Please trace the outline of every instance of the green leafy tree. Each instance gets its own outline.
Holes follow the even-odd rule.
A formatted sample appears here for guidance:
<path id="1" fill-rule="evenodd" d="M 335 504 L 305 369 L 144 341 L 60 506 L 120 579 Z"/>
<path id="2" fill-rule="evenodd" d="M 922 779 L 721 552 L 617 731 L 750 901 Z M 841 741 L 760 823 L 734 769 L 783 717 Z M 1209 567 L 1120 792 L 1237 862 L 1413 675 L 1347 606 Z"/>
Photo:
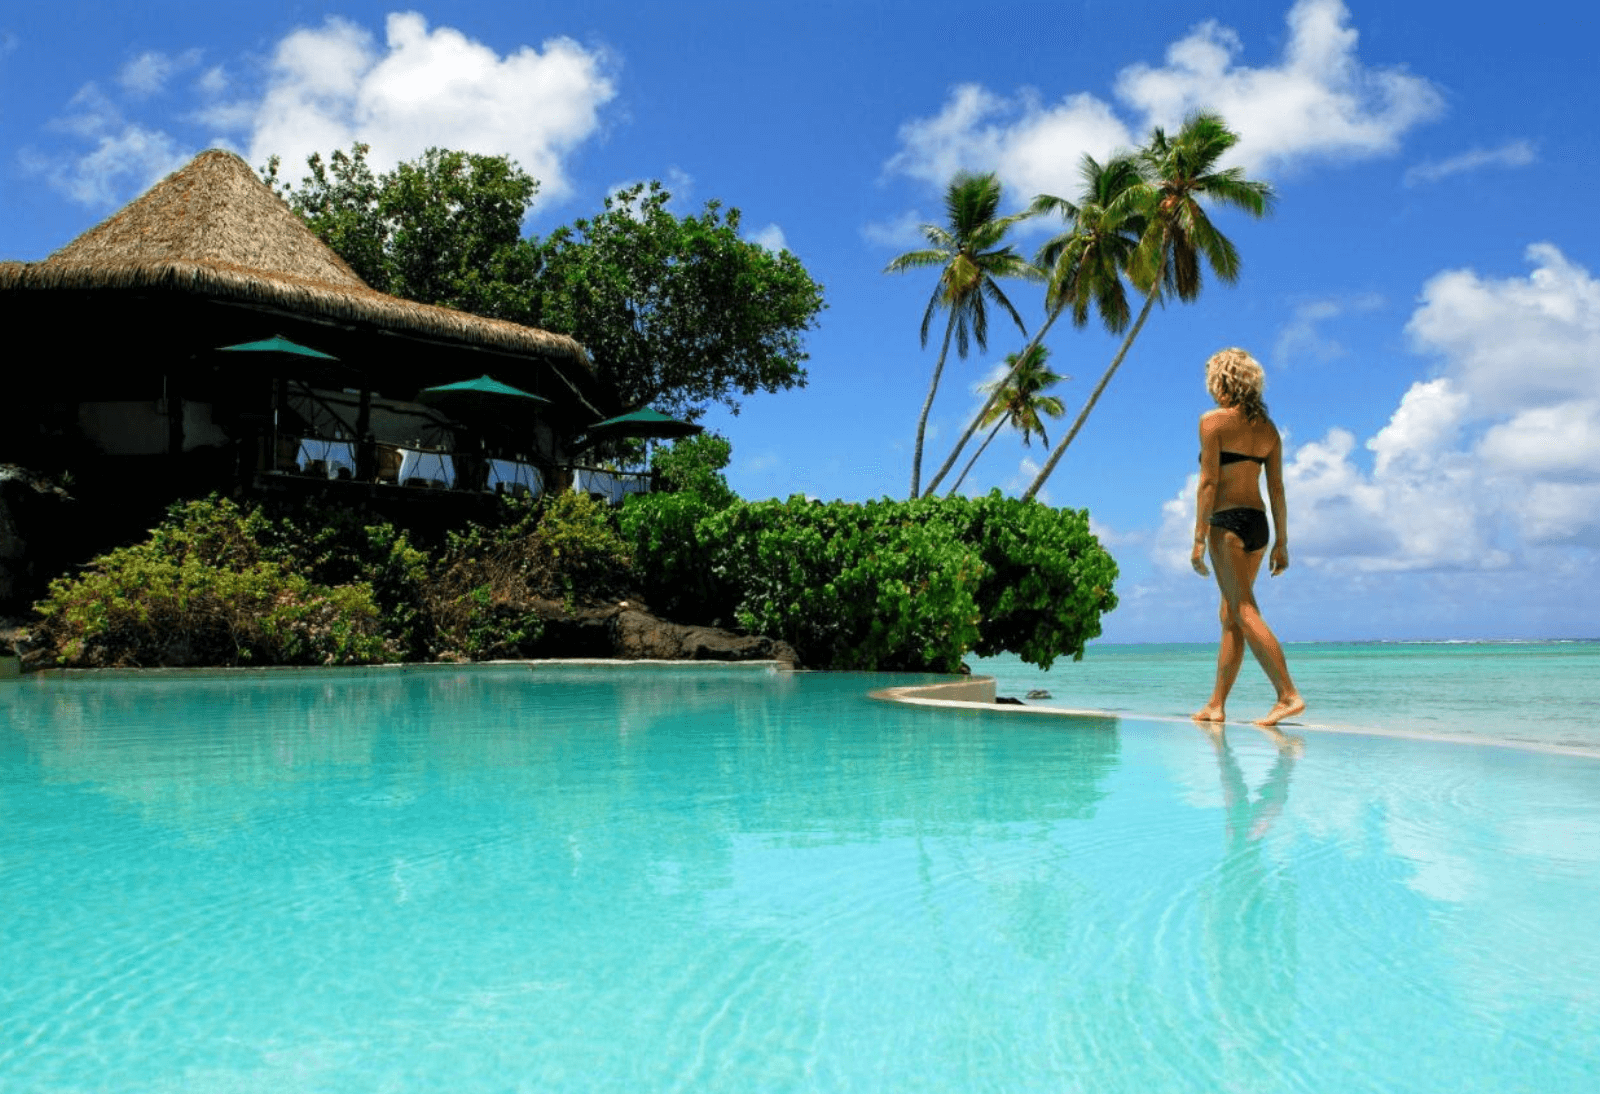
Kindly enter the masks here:
<path id="1" fill-rule="evenodd" d="M 949 493 L 955 495 L 974 465 L 1004 426 L 1009 425 L 1021 433 L 1024 446 L 1031 447 L 1031 436 L 1037 432 L 1047 447 L 1049 443 L 1042 417 L 1061 418 L 1066 410 L 1059 397 L 1045 394 L 1045 390 L 1066 378 L 1050 370 L 1045 363 L 1049 354 L 1048 347 L 1035 343 L 1026 355 L 1019 353 L 1007 355 L 1008 373 L 984 388 L 992 392 L 986 423 L 994 426 L 962 471 Z"/>
<path id="2" fill-rule="evenodd" d="M 655 476 L 654 491 L 694 494 L 713 508 L 724 508 L 738 499 L 722 472 L 731 461 L 731 443 L 715 433 L 703 433 L 695 436 L 680 438 L 670 446 L 656 449 L 651 455 L 650 466 Z"/>
<path id="3" fill-rule="evenodd" d="M 987 302 L 1003 309 L 1026 335 L 1024 322 L 997 282 L 1002 277 L 1038 278 L 1038 271 L 1003 240 L 1006 234 L 1025 214 L 999 216 L 1002 188 L 995 174 L 975 175 L 961 172 L 950 182 L 945 197 L 947 224 L 924 224 L 921 230 L 930 246 L 895 257 L 884 270 L 890 274 L 931 267 L 940 267 L 940 275 L 920 326 L 921 345 L 926 346 L 933 315 L 943 309 L 948 315 L 945 333 L 918 421 L 912 462 L 910 498 L 920 496 L 921 466 L 927 424 L 952 342 L 963 359 L 974 341 L 980 350 L 987 350 L 988 321 Z"/>
<path id="4" fill-rule="evenodd" d="M 1028 361 L 1059 317 L 1070 312 L 1074 326 L 1085 326 L 1093 306 L 1108 330 L 1119 334 L 1128 324 L 1130 314 L 1123 277 L 1137 249 L 1145 223 L 1139 196 L 1143 182 L 1135 155 L 1119 155 L 1102 164 L 1086 154 L 1079 166 L 1083 184 L 1077 203 L 1049 195 L 1038 196 L 1029 210 L 1029 216 L 1059 215 L 1067 222 L 1068 229 L 1047 242 L 1036 258 L 1036 265 L 1048 273 L 1045 320 L 1023 350 L 1011 356 L 1014 371 Z M 995 387 L 926 488 L 926 494 L 935 491 L 978 429 L 995 420 L 996 401 L 1014 377 L 1008 376 Z"/>
<path id="5" fill-rule="evenodd" d="M 367 145 L 357 143 L 349 151 L 308 157 L 308 174 L 297 186 L 280 179 L 281 163 L 274 156 L 261 174 L 324 241 L 373 288 L 396 296 L 570 334 L 586 347 L 600 375 L 627 410 L 648 405 L 693 421 L 715 402 L 737 412 L 740 397 L 805 385 L 805 335 L 824 306 L 822 291 L 791 252 L 774 253 L 739 237 L 740 212 L 712 200 L 699 215 L 678 217 L 667 208 L 671 195 L 657 183 L 632 187 L 606 199 L 605 211 L 533 241 L 520 233 L 539 184 L 508 158 L 434 149 L 381 175 L 370 169 Z"/>
<path id="6" fill-rule="evenodd" d="M 1241 168 L 1216 169 L 1220 159 L 1239 139 L 1218 115 L 1202 112 L 1188 118 L 1173 138 L 1158 127 L 1138 155 L 1141 183 L 1130 190 L 1125 203 L 1136 208 L 1143 222 L 1139 245 L 1128 259 L 1128 277 L 1147 294 L 1142 309 L 1111 362 L 1066 435 L 1055 448 L 1022 498 L 1031 500 L 1042 487 L 1077 434 L 1136 339 L 1158 298 L 1170 294 L 1185 302 L 1194 300 L 1201 290 L 1203 265 L 1224 283 L 1235 283 L 1241 270 L 1237 248 L 1213 224 L 1201 199 L 1236 208 L 1258 218 L 1269 212 L 1274 196 L 1270 184 L 1245 178 Z"/>
<path id="7" fill-rule="evenodd" d="M 531 322 L 571 335 L 584 344 L 622 405 L 633 410 L 647 405 L 687 420 L 698 419 L 713 402 L 738 412 L 741 396 L 805 386 L 805 335 L 824 306 L 822 290 L 790 251 L 775 253 L 739 237 L 740 211 L 711 200 L 699 215 L 678 216 L 668 209 L 670 193 L 654 181 L 607 197 L 604 212 L 553 232 L 540 244 L 539 292 Z"/>
<path id="8" fill-rule="evenodd" d="M 279 179 L 280 161 L 273 156 L 261 174 L 324 241 L 372 288 L 391 295 L 497 318 L 526 321 L 533 298 L 539 258 L 533 244 L 521 236 L 521 224 L 538 190 L 538 182 L 508 158 L 433 148 L 388 172 L 375 175 L 367 161 L 369 146 L 356 142 L 349 153 L 335 150 L 326 162 L 315 152 L 307 160 L 308 173 L 297 186 Z"/>

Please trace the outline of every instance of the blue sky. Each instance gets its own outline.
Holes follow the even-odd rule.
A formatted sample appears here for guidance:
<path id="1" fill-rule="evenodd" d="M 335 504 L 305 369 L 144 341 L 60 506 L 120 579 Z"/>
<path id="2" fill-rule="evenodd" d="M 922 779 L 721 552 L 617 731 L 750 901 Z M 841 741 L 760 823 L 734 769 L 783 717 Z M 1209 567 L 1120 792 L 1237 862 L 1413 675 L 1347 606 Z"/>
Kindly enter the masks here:
<path id="1" fill-rule="evenodd" d="M 1581 5 L 1406 2 L 1060 4 L 626 2 L 391 4 L 62 3 L 6 5 L 0 17 L 0 259 L 40 260 L 207 146 L 231 147 L 256 165 L 276 151 L 296 170 L 308 152 L 368 141 L 381 167 L 436 145 L 512 155 L 544 184 L 527 229 L 538 234 L 593 211 L 619 185 L 659 177 L 687 212 L 711 197 L 741 208 L 750 238 L 792 249 L 825 286 L 829 307 L 810 339 L 810 385 L 707 420 L 735 444 L 731 481 L 744 496 L 903 497 L 916 418 L 936 353 L 916 341 L 933 274 L 882 275 L 889 258 L 920 243 L 915 226 L 940 216 L 942 188 L 956 169 L 999 172 L 1014 207 L 1043 192 L 1074 196 L 1081 155 L 1103 156 L 1198 108 L 1218 109 L 1242 135 L 1235 162 L 1278 188 L 1278 209 L 1264 221 L 1216 214 L 1245 257 L 1239 285 L 1209 284 L 1196 304 L 1159 309 L 1045 492 L 1050 503 L 1085 508 L 1121 566 L 1121 607 L 1106 620 L 1106 641 L 1206 640 L 1214 634 L 1214 589 L 1186 567 L 1204 358 L 1225 345 L 1249 347 L 1269 370 L 1268 403 L 1286 438 L 1293 568 L 1260 589 L 1268 617 L 1285 639 L 1600 636 L 1600 250 L 1586 199 L 1598 167 L 1592 115 L 1600 82 L 1590 55 L 1600 17 Z M 987 354 L 951 362 L 930 426 L 929 459 L 939 459 L 978 401 L 973 390 L 1020 341 L 996 322 Z M 1104 332 L 1061 325 L 1048 340 L 1072 415 L 1116 349 Z M 1044 453 L 1003 435 L 980 463 L 971 486 L 1021 492 Z M 1011 295 L 1031 326 L 1041 314 L 1039 289 L 1019 284 Z M 1041 223 L 1017 238 L 1030 254 L 1049 230 Z"/>

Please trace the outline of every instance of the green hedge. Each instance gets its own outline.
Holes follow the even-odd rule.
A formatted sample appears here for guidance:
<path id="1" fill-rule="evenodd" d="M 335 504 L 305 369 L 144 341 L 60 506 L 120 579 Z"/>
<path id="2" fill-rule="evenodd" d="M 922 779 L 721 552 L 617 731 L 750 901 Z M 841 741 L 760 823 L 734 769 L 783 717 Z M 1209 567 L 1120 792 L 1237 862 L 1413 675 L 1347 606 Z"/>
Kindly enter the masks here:
<path id="1" fill-rule="evenodd" d="M 349 513 L 308 506 L 268 512 L 216 498 L 176 505 L 146 542 L 101 556 L 77 575 L 51 583 L 38 630 L 61 664 L 87 666 L 189 664 L 344 664 L 406 659 L 473 659 L 518 655 L 542 633 L 536 600 L 611 604 L 641 592 L 658 615 L 681 622 L 715 624 L 788 641 L 811 668 L 957 671 L 965 654 L 1011 651 L 1044 668 L 1061 656 L 1079 657 L 1114 604 L 1115 563 L 1090 533 L 1086 514 L 1001 497 L 824 504 L 803 499 L 715 505 L 701 490 L 630 498 L 619 518 L 581 494 L 564 494 L 533 503 L 508 501 L 497 521 L 451 534 L 437 556 L 424 552 L 393 526 Z"/>
<path id="2" fill-rule="evenodd" d="M 789 641 L 808 665 L 827 668 L 955 671 L 968 650 L 987 655 L 1008 650 L 1045 669 L 1059 656 L 1081 657 L 1085 643 L 1100 634 L 1100 616 L 1115 607 L 1115 563 L 1089 531 L 1087 513 L 1004 498 L 997 490 L 986 497 L 826 504 L 801 498 L 713 507 L 690 495 L 632 497 L 620 516 L 647 599 L 660 612 L 685 621 L 728 624 Z"/>

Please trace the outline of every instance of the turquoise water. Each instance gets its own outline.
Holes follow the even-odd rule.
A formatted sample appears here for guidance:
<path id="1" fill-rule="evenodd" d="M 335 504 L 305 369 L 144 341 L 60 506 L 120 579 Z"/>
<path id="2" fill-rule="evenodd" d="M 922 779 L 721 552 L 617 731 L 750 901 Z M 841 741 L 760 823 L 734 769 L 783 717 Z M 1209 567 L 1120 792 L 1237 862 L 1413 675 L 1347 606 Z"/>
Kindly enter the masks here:
<path id="1" fill-rule="evenodd" d="M 615 670 L 498 668 L 20 680 L 0 692 L 0 1091 L 1096 1091 L 1594 1091 L 1600 1082 L 1600 760 L 1421 740 L 1307 733 L 1301 748 L 1243 728 L 1216 742 L 1190 725 L 1141 719 L 1010 717 L 887 705 L 863 697 L 880 678 L 686 669 Z"/>
<path id="2" fill-rule="evenodd" d="M 1600 641 L 1514 642 L 1292 643 L 1284 649 L 1297 686 L 1308 700 L 1308 709 L 1294 721 L 1302 726 L 1455 736 L 1582 749 L 1600 755 Z M 1081 662 L 1060 661 L 1045 673 L 1011 655 L 970 659 L 974 671 L 996 676 L 998 693 L 1022 699 L 1032 689 L 1049 690 L 1051 698 L 1034 701 L 1039 705 L 1092 708 L 1159 717 L 1182 717 L 1201 707 L 1209 696 L 1214 678 L 1216 646 L 1201 644 L 1091 645 Z M 1229 718 L 1246 722 L 1271 708 L 1274 694 L 1256 663 L 1247 656 L 1228 708 Z"/>

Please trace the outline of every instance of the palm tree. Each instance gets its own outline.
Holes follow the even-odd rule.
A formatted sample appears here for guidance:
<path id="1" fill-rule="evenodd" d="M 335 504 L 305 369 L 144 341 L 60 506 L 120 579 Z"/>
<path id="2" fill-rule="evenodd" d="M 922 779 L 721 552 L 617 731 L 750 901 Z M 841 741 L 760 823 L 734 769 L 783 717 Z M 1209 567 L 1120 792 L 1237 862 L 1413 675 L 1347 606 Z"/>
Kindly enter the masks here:
<path id="1" fill-rule="evenodd" d="M 1007 231 L 1027 214 L 998 216 L 1002 188 L 995 174 L 974 175 L 962 171 L 950 182 L 946 194 L 947 226 L 924 224 L 921 229 L 930 247 L 901 255 L 888 263 L 885 273 L 932 266 L 943 268 L 920 327 L 921 345 L 926 346 L 932 318 L 940 308 L 949 312 L 946 331 L 918 423 L 911 474 L 911 498 L 919 496 L 921 463 L 927 422 L 952 340 L 964 359 L 974 341 L 981 350 L 987 350 L 987 301 L 1003 308 L 1026 334 L 1022 319 L 996 282 L 1001 277 L 1037 277 L 1034 267 L 1002 241 Z"/>
<path id="2" fill-rule="evenodd" d="M 1239 139 L 1217 114 L 1201 113 L 1188 117 L 1174 138 L 1156 127 L 1148 145 L 1137 154 L 1143 181 L 1133 196 L 1145 220 L 1143 234 L 1128 267 L 1130 279 L 1147 294 L 1144 305 L 1112 361 L 1072 425 L 1022 497 L 1027 501 L 1038 493 L 1077 434 L 1144 325 L 1156 300 L 1167 293 L 1187 302 L 1198 297 L 1202 279 L 1202 260 L 1223 283 L 1236 282 L 1241 265 L 1236 247 L 1212 225 L 1200 198 L 1204 197 L 1260 217 L 1269 211 L 1275 195 L 1268 183 L 1246 179 L 1240 167 L 1216 170 L 1216 163 Z"/>
<path id="3" fill-rule="evenodd" d="M 993 428 L 964 468 L 949 492 L 953 497 L 974 465 L 1004 425 L 1008 424 L 1021 432 L 1024 446 L 1031 447 L 1031 435 L 1037 431 L 1046 446 L 1050 444 L 1041 416 L 1060 418 L 1065 414 L 1064 403 L 1056 396 L 1043 394 L 1044 390 L 1066 378 L 1048 369 L 1045 364 L 1049 354 L 1049 348 L 1035 343 L 1024 357 L 1021 353 L 1007 354 L 1008 373 L 984 388 L 992 393 L 984 424 L 993 424 Z"/>
<path id="4" fill-rule="evenodd" d="M 1122 276 L 1137 250 L 1146 223 L 1139 197 L 1142 179 L 1136 157 L 1122 153 L 1102 164 L 1085 154 L 1079 168 L 1084 183 L 1077 204 L 1044 194 L 1036 198 L 1027 215 L 1061 214 L 1069 229 L 1047 242 L 1034 262 L 1047 277 L 1046 320 L 1024 349 L 1010 358 L 1018 362 L 1026 361 L 1062 313 L 1070 309 L 1075 326 L 1085 326 L 1092 303 L 1109 331 L 1116 334 L 1126 327 L 1130 313 Z M 993 421 L 992 413 L 1001 384 L 975 416 L 925 490 L 930 495 L 954 465 L 959 454 L 980 426 Z"/>

